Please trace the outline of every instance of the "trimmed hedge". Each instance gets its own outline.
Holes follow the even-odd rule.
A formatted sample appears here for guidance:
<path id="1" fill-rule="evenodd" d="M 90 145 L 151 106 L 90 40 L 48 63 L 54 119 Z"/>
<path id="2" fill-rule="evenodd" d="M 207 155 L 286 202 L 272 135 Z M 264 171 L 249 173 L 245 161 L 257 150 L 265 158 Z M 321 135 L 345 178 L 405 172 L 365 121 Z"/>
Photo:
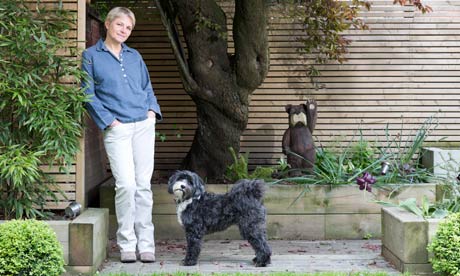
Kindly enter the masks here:
<path id="1" fill-rule="evenodd" d="M 428 247 L 428 250 L 433 253 L 433 257 L 430 259 L 434 271 L 444 273 L 448 275 L 460 275 L 460 213 L 454 213 L 448 217 L 444 222 L 440 223 L 432 242 Z"/>
<path id="2" fill-rule="evenodd" d="M 49 225 L 42 221 L 32 220 L 11 220 L 0 225 L 0 274 L 5 276 L 12 275 L 56 276 L 58 276 L 65 272 L 64 265 L 63 251 L 55 233 Z"/>

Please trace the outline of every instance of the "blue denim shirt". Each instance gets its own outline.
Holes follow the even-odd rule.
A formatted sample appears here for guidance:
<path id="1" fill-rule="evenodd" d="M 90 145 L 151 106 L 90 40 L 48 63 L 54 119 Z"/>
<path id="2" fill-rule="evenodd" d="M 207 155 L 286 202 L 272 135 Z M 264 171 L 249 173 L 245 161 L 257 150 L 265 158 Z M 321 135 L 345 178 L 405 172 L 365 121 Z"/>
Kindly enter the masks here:
<path id="1" fill-rule="evenodd" d="M 100 129 L 105 129 L 116 119 L 123 123 L 135 122 L 145 120 L 149 110 L 154 111 L 158 120 L 162 120 L 162 114 L 151 84 L 148 70 L 139 52 L 123 44 L 120 54 L 120 59 L 116 58 L 107 48 L 101 38 L 95 45 L 87 49 L 83 52 L 82 69 L 88 73 L 89 78 L 82 82 L 82 86 L 91 99 L 87 106 L 88 111 L 95 122 Z"/>

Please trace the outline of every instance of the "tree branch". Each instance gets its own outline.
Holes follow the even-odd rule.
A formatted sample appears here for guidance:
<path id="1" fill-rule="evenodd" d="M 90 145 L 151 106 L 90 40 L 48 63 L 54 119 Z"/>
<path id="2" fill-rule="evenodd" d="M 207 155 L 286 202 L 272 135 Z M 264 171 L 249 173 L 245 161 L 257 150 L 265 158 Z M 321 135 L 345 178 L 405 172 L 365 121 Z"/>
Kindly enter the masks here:
<path id="1" fill-rule="evenodd" d="M 213 0 L 175 0 L 174 4 L 178 13 L 177 16 L 180 22 L 188 52 L 188 63 L 193 76 L 200 90 L 200 93 L 194 93 L 196 97 L 209 102 L 213 102 L 217 106 L 222 106 L 223 90 L 221 86 L 230 85 L 236 87 L 233 83 L 226 81 L 233 79 L 233 73 L 227 51 L 228 45 L 226 37 L 227 30 L 226 19 L 226 15 L 220 6 Z"/>
<path id="2" fill-rule="evenodd" d="M 267 33 L 267 13 L 268 7 L 265 0 L 235 0 L 235 14 L 233 26 L 233 34 L 235 45 L 235 51 L 236 73 L 238 85 L 252 91 L 258 87 L 264 80 L 268 71 L 269 65 L 269 55 Z"/>
<path id="3" fill-rule="evenodd" d="M 185 90 L 189 93 L 193 93 L 198 90 L 198 86 L 196 82 L 190 73 L 190 70 L 186 60 L 185 52 L 181 44 L 179 34 L 176 27 L 175 23 L 176 15 L 173 10 L 173 8 L 169 0 L 155 0 L 156 5 L 159 10 L 161 17 L 162 22 L 165 27 L 173 49 L 174 54 L 178 63 L 179 68 L 181 77 L 182 78 Z"/>

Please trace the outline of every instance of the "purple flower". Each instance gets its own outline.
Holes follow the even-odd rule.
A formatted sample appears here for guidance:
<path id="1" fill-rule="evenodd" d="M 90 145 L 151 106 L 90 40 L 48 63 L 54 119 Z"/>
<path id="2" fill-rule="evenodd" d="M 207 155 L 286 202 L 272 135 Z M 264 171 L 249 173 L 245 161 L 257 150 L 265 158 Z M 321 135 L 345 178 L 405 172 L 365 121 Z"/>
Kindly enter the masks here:
<path id="1" fill-rule="evenodd" d="M 367 182 L 363 179 L 365 178 L 358 177 L 357 180 L 357 184 L 360 185 L 360 186 L 365 184 Z"/>
<path id="2" fill-rule="evenodd" d="M 371 192 L 372 192 L 372 189 L 371 184 L 367 184 L 366 187 L 366 191 Z"/>
<path id="3" fill-rule="evenodd" d="M 364 172 L 362 176 L 357 178 L 356 181 L 359 186 L 359 189 L 362 190 L 366 189 L 366 191 L 371 192 L 372 190 L 372 189 L 371 185 L 375 183 L 376 183 L 376 178 L 369 173 L 368 172 Z"/>
<path id="4" fill-rule="evenodd" d="M 365 172 L 362 177 L 366 183 L 370 184 L 374 184 L 376 182 L 376 178 L 369 173 L 367 172 Z"/>

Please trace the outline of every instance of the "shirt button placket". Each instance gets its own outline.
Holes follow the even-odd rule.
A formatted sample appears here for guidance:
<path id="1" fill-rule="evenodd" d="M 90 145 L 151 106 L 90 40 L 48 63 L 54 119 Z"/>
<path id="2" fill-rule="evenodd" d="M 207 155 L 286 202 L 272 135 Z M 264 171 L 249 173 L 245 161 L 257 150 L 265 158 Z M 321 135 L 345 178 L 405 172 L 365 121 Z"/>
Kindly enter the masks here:
<path id="1" fill-rule="evenodd" d="M 122 52 L 121 54 L 120 52 L 120 65 L 124 80 L 125 84 L 126 83 L 128 82 L 126 73 L 124 72 L 125 70 L 123 64 Z"/>

